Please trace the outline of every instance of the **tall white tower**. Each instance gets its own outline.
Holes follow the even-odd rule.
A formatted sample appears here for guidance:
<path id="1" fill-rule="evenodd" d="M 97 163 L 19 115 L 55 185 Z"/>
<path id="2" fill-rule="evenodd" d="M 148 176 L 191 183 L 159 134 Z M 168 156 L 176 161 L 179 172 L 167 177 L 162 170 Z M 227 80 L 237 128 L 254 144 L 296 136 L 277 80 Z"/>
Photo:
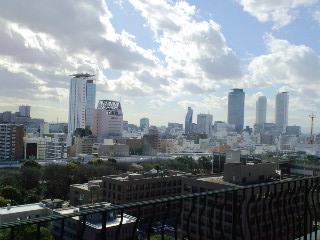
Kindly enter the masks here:
<path id="1" fill-rule="evenodd" d="M 87 126 L 92 128 L 93 114 L 94 109 L 95 105 L 96 91 L 96 85 L 93 78 L 91 78 L 95 75 L 91 75 L 87 73 L 85 74 L 75 74 L 70 76 L 74 77 L 70 80 L 69 104 L 69 108 L 68 131 L 68 136 L 71 137 L 71 134 L 78 128 L 83 128 L 83 129 Z"/>
<path id="2" fill-rule="evenodd" d="M 275 101 L 275 122 L 277 126 L 278 132 L 279 130 L 282 134 L 283 133 L 286 131 L 286 127 L 288 124 L 288 114 L 289 100 L 289 96 L 288 92 L 280 92 L 282 93 L 277 93 Z"/>
<path id="3" fill-rule="evenodd" d="M 256 102 L 256 124 L 261 124 L 266 123 L 267 104 L 267 100 L 266 96 L 260 96 Z"/>

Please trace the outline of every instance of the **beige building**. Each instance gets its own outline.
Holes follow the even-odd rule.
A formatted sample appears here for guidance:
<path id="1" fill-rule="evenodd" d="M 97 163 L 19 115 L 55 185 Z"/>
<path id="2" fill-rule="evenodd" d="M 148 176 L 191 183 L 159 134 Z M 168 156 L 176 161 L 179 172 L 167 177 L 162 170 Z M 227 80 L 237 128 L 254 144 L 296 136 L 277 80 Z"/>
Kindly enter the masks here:
<path id="1" fill-rule="evenodd" d="M 96 203 L 102 202 L 102 180 L 92 180 L 87 183 L 81 184 L 76 184 L 70 185 L 70 204 L 73 206 L 77 206 L 85 204 Z"/>
<path id="2" fill-rule="evenodd" d="M 83 137 L 75 137 L 74 152 L 75 156 L 77 156 L 81 154 L 88 154 L 88 155 L 92 154 L 92 148 L 94 144 L 95 143 L 97 142 L 97 138 L 93 136 L 85 136 Z"/>

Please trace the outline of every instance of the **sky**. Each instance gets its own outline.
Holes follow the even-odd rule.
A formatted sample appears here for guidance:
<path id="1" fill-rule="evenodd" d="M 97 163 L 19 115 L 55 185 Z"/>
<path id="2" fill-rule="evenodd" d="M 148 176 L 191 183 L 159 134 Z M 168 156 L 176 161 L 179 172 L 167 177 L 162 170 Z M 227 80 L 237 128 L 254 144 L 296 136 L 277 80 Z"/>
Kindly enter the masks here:
<path id="1" fill-rule="evenodd" d="M 255 105 L 258 97 L 264 95 L 268 98 L 267 121 L 274 122 L 274 105 L 276 92 L 289 91 L 289 125 L 301 125 L 303 131 L 308 132 L 311 125 L 310 114 L 314 113 L 314 133 L 320 132 L 320 21 L 320 0 L 190 0 L 186 1 L 164 0 L 59 0 L 55 1 L 47 0 L 2 0 L 0 11 L 0 111 L 18 111 L 18 105 L 31 105 L 31 117 L 42 118 L 49 122 L 67 122 L 70 75 L 77 73 L 90 73 L 95 75 L 97 86 L 97 100 L 102 99 L 121 101 L 124 117 L 129 123 L 138 124 L 141 117 L 149 117 L 151 125 L 165 125 L 169 122 L 183 123 L 188 106 L 193 107 L 195 123 L 197 113 L 209 113 L 213 115 L 213 121 L 227 121 L 227 108 L 228 92 L 233 88 L 243 88 L 245 92 L 245 125 L 253 126 L 255 119 Z"/>

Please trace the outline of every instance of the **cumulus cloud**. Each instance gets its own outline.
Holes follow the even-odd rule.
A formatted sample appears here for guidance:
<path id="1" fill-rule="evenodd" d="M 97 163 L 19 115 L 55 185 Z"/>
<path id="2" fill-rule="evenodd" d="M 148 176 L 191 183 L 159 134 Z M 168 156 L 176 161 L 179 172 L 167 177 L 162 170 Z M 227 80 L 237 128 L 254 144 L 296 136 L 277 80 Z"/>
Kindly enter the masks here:
<path id="1" fill-rule="evenodd" d="M 274 38 L 270 33 L 265 36 L 265 42 L 268 50 L 267 54 L 254 57 L 248 65 L 248 74 L 245 74 L 244 81 L 247 86 L 275 86 L 280 84 L 285 85 L 299 86 L 302 84 L 313 87 L 317 84 L 320 73 L 320 58 L 314 50 L 304 45 L 294 45 L 286 40 Z"/>
<path id="2" fill-rule="evenodd" d="M 244 85 L 247 87 L 261 87 L 274 89 L 274 96 L 277 92 L 288 91 L 290 95 L 290 106 L 289 108 L 293 115 L 298 112 L 307 116 L 305 112 L 320 111 L 318 104 L 320 100 L 320 96 L 317 90 L 318 86 L 318 81 L 320 73 L 320 57 L 314 50 L 307 46 L 303 45 L 295 45 L 284 39 L 278 39 L 268 33 L 265 37 L 265 43 L 267 47 L 267 53 L 256 57 L 252 58 L 248 66 L 248 72 L 243 78 Z M 253 99 L 246 98 L 246 105 L 249 107 L 253 107 Z M 274 99 L 268 99 L 268 104 L 273 110 L 274 106 Z M 305 117 L 301 116 L 301 124 L 304 122 Z"/>
<path id="3" fill-rule="evenodd" d="M 198 94 L 204 93 L 208 90 L 213 92 L 218 88 L 220 81 L 233 80 L 241 77 L 241 73 L 239 67 L 239 62 L 232 49 L 228 47 L 219 25 L 212 20 L 206 21 L 202 20 L 198 20 L 195 7 L 184 1 L 179 1 L 175 3 L 163 0 L 158 1 L 130 0 L 130 2 L 141 14 L 146 20 L 148 25 L 153 32 L 155 40 L 158 44 L 158 50 L 164 57 L 165 65 L 165 71 L 169 74 L 168 81 L 176 87 L 176 80 L 183 91 Z"/>
<path id="4" fill-rule="evenodd" d="M 255 17 L 261 22 L 265 22 L 270 21 L 274 23 L 273 28 L 278 29 L 288 24 L 294 20 L 297 16 L 299 11 L 299 7 L 308 7 L 318 2 L 318 0 L 270 0 L 266 1 L 256 0 L 237 0 L 239 4 L 243 6 L 243 10 Z"/>

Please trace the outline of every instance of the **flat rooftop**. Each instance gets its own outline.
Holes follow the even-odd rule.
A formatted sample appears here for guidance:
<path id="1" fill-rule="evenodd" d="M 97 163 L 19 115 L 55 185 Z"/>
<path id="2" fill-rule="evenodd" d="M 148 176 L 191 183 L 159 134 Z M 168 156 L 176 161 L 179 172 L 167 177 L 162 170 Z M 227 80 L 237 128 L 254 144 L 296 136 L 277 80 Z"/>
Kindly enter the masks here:
<path id="1" fill-rule="evenodd" d="M 6 207 L 0 208 L 0 215 L 3 215 L 17 213 L 33 211 L 45 209 L 48 209 L 43 204 L 39 203 L 35 203 L 33 204 L 28 204 L 24 205 L 12 206 L 9 208 Z"/>

